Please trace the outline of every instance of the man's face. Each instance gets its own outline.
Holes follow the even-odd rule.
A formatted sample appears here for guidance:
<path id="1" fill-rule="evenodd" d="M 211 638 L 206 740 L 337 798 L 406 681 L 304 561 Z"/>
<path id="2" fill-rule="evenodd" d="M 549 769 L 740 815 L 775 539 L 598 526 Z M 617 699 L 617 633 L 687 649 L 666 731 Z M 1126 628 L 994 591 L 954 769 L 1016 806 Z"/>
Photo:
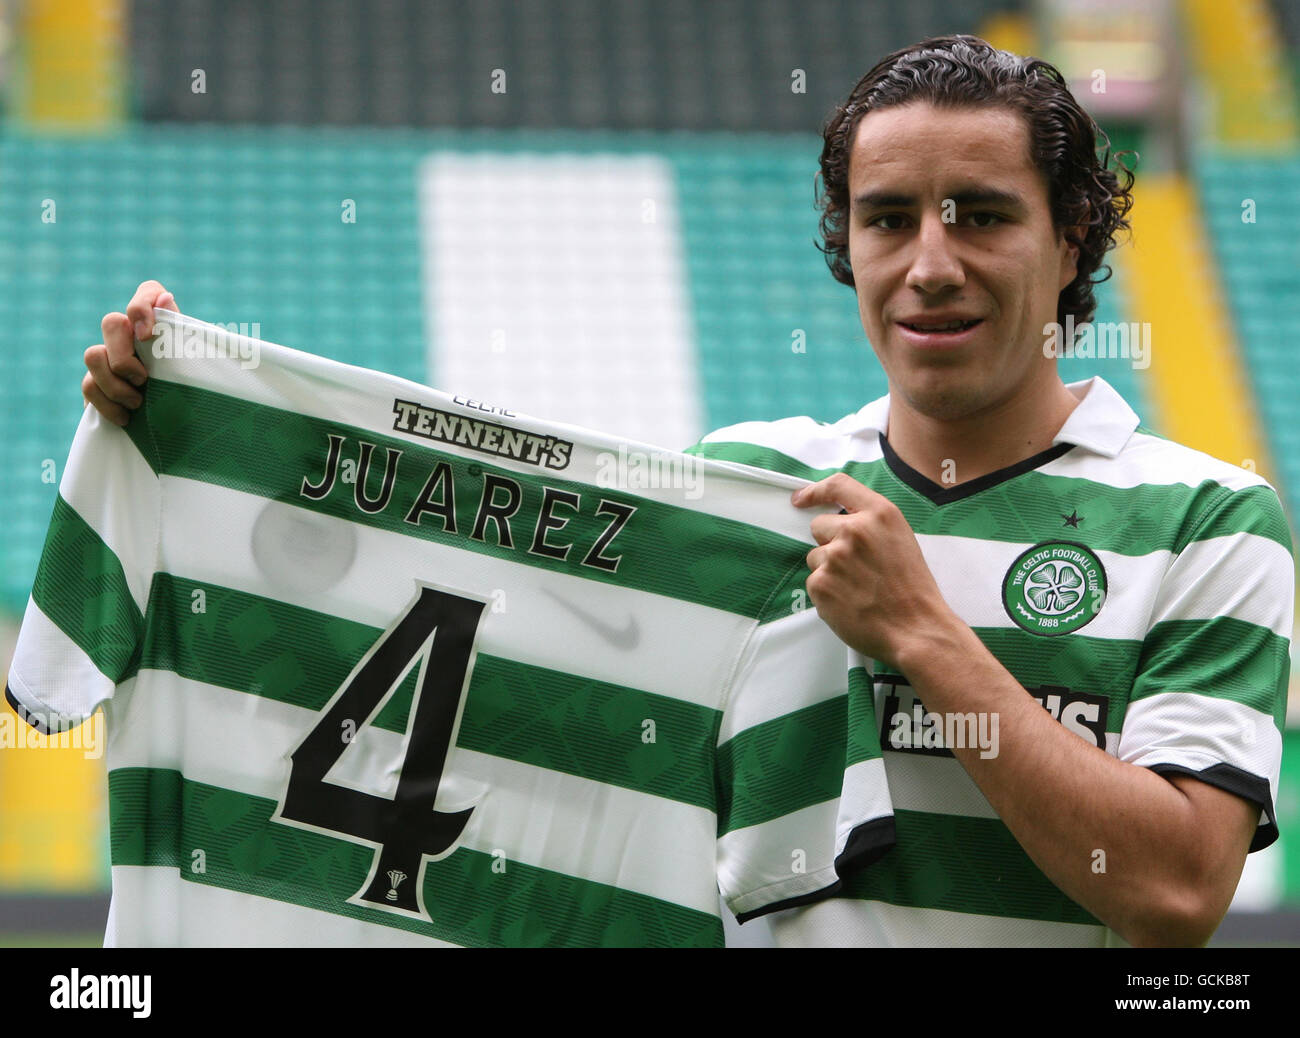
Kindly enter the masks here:
<path id="1" fill-rule="evenodd" d="M 942 421 L 977 416 L 1021 394 L 1040 392 L 1054 373 L 1054 365 L 1043 353 L 1043 325 L 1055 321 L 1059 292 L 1074 278 L 1077 251 L 1052 229 L 1046 180 L 1031 164 L 1027 127 L 1021 116 L 1007 108 L 938 109 L 924 102 L 870 112 L 859 123 L 851 149 L 849 250 L 863 326 L 888 377 L 891 390 L 916 411 Z M 950 314 L 980 322 L 971 329 L 953 334 L 916 332 L 906 325 L 934 325 Z"/>

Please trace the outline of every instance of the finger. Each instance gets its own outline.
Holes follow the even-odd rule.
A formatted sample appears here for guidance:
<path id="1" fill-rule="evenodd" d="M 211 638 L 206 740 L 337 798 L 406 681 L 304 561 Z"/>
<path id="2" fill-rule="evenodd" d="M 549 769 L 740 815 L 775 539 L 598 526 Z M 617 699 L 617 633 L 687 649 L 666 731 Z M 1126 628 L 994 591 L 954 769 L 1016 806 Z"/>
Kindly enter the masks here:
<path id="1" fill-rule="evenodd" d="M 810 550 L 807 554 L 805 559 L 807 567 L 811 571 L 815 571 L 823 563 L 826 552 L 824 548 L 820 546 Z"/>
<path id="2" fill-rule="evenodd" d="M 147 370 L 135 354 L 135 340 L 130 321 L 126 314 L 119 313 L 105 314 L 101 322 L 106 358 L 106 368 L 121 377 L 127 379 L 137 386 L 143 384 L 148 378 Z M 90 367 L 90 351 L 87 351 L 86 362 Z M 90 347 L 93 351 L 99 347 Z"/>
<path id="3" fill-rule="evenodd" d="M 837 473 L 825 479 L 796 491 L 791 500 L 796 507 L 809 507 L 818 505 L 839 507 L 847 512 L 852 512 L 868 507 L 875 493 L 842 472 Z"/>
<path id="4" fill-rule="evenodd" d="M 829 543 L 840 531 L 845 521 L 845 514 L 825 514 L 814 517 L 810 524 L 810 531 L 813 537 L 820 546 Z"/>
<path id="5" fill-rule="evenodd" d="M 129 422 L 130 414 L 126 408 L 109 400 L 91 377 L 87 375 L 83 380 L 82 390 L 84 399 L 92 406 L 107 420 L 119 426 L 124 426 Z"/>
<path id="6" fill-rule="evenodd" d="M 136 339 L 142 340 L 150 337 L 153 333 L 154 316 L 153 309 L 161 296 L 170 295 L 160 283 L 154 280 L 142 282 L 127 307 L 126 314 L 131 324 Z"/>
<path id="7" fill-rule="evenodd" d="M 84 357 L 89 372 L 88 376 L 106 398 L 115 403 L 131 409 L 138 408 L 143 401 L 141 394 L 126 381 L 110 369 L 107 351 L 103 344 L 88 348 Z"/>

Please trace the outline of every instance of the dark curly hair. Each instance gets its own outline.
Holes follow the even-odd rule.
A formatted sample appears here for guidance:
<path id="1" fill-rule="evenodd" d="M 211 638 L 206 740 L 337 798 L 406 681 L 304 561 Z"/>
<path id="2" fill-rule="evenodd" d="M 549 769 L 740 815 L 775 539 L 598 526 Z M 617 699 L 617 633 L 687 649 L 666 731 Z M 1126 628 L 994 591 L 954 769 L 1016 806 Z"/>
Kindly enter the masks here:
<path id="1" fill-rule="evenodd" d="M 821 250 L 835 279 L 851 287 L 855 285 L 848 249 L 850 151 L 858 122 L 870 111 L 920 101 L 947 108 L 1005 106 L 1020 113 L 1028 125 L 1032 163 L 1046 176 L 1053 227 L 1078 248 L 1077 275 L 1058 298 L 1057 320 L 1064 328 L 1067 315 L 1073 315 L 1076 327 L 1093 319 L 1096 309 L 1094 286 L 1110 278 L 1110 266 L 1101 267 L 1104 254 L 1116 245 L 1116 232 L 1131 229 L 1127 217 L 1132 205 L 1133 171 L 1120 160 L 1132 151 L 1115 155 L 1117 171 L 1110 170 L 1110 140 L 1073 97 L 1061 73 L 1047 62 L 998 50 L 974 35 L 934 37 L 892 53 L 867 72 L 825 123 L 816 203 L 820 211 Z M 1070 228 L 1087 225 L 1082 242 Z M 1099 157 L 1098 137 L 1104 142 L 1105 153 Z M 1105 275 L 1093 279 L 1100 268 Z"/>

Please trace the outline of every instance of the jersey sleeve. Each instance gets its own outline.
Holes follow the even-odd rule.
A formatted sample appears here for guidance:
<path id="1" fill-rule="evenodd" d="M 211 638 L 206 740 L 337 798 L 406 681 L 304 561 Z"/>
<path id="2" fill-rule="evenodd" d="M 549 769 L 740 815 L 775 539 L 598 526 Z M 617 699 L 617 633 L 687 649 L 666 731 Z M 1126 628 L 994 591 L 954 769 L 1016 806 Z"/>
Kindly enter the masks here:
<path id="1" fill-rule="evenodd" d="M 759 625 L 746 646 L 721 720 L 716 778 L 718 802 L 718 880 L 723 900 L 741 923 L 759 915 L 816 901 L 837 892 L 846 873 L 874 861 L 894 844 L 894 822 L 869 686 L 846 680 L 846 648 L 808 604 Z M 795 582 L 789 592 L 797 604 L 802 585 Z"/>
<path id="2" fill-rule="evenodd" d="M 1165 571 L 1141 653 L 1138 672 L 1123 723 L 1117 752 L 1120 759 L 1161 773 L 1189 775 L 1238 795 L 1261 808 L 1260 821 L 1249 850 L 1263 849 L 1278 837 L 1275 804 L 1280 773 L 1283 729 L 1287 699 L 1295 588 L 1291 535 L 1276 492 L 1266 484 L 1221 494 Z"/>
<path id="3" fill-rule="evenodd" d="M 83 722 L 138 666 L 145 613 L 158 542 L 160 489 L 154 466 L 150 464 L 147 418 L 143 410 L 133 417 L 129 432 L 106 421 L 92 408 L 86 408 L 71 447 L 6 682 L 6 699 L 26 722 L 43 731 L 59 731 Z"/>

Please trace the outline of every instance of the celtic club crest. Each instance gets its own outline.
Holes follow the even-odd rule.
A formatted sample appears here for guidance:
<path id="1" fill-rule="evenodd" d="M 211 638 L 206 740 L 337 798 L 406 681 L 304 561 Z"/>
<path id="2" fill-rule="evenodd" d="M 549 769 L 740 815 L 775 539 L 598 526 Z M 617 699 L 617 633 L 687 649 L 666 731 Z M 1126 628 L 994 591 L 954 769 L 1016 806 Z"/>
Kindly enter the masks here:
<path id="1" fill-rule="evenodd" d="M 1069 542 L 1046 542 L 1037 545 L 1022 554 L 1009 569 L 1003 583 L 1003 605 L 1011 619 L 1022 628 L 1036 634 L 1053 636 L 1071 633 L 1089 623 L 1101 610 L 1107 591 L 1106 573 L 1099 558 L 1085 546 Z"/>

